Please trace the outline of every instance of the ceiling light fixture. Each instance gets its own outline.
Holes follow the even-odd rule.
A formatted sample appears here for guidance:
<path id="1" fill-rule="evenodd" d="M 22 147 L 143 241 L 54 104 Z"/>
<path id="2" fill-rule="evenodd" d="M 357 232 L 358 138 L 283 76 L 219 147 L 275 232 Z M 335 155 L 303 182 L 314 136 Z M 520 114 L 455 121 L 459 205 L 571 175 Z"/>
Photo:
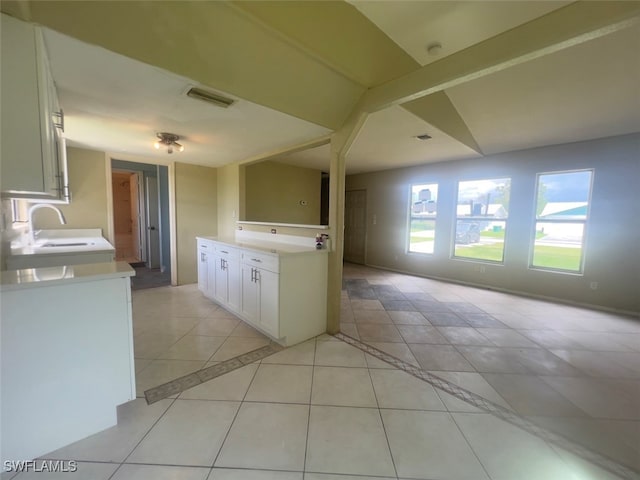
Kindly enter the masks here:
<path id="1" fill-rule="evenodd" d="M 177 142 L 180 138 L 178 135 L 170 133 L 162 132 L 157 133 L 158 140 L 154 143 L 154 147 L 159 150 L 161 146 L 166 146 L 168 154 L 172 154 L 174 150 L 174 147 L 180 152 L 184 151 L 184 146 Z"/>

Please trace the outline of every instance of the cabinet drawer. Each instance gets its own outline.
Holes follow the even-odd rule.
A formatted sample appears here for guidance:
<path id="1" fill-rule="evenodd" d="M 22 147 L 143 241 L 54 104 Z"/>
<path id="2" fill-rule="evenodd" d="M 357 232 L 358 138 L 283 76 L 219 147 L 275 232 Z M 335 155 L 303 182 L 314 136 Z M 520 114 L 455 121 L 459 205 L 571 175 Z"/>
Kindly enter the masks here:
<path id="1" fill-rule="evenodd" d="M 201 239 L 197 239 L 197 247 L 199 251 L 212 253 L 216 250 L 213 244 L 210 240 Z"/>
<path id="2" fill-rule="evenodd" d="M 245 250 L 242 254 L 242 262 L 248 265 L 264 269 L 277 273 L 279 272 L 279 257 L 277 256 L 268 255 L 249 250 Z"/>
<path id="3" fill-rule="evenodd" d="M 239 258 L 241 252 L 237 248 L 231 247 L 225 244 L 216 243 L 215 246 L 216 255 L 217 255 L 223 258 Z"/>

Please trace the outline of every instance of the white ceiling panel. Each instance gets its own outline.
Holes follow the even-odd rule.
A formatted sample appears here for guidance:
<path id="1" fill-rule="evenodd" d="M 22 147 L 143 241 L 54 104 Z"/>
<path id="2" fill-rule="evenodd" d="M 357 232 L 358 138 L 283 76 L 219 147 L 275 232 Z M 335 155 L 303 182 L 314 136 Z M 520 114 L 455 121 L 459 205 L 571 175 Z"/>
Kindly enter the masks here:
<path id="1" fill-rule="evenodd" d="M 360 12 L 366 16 L 420 64 L 425 65 L 452 54 L 532 20 L 572 2 L 569 1 L 452 1 L 360 0 L 349 0 Z M 435 42 L 440 43 L 442 47 L 438 55 L 430 55 L 426 47 Z"/>
<path id="2" fill-rule="evenodd" d="M 508 69 L 447 90 L 447 94 L 465 121 L 471 132 L 485 154 L 503 152 L 540 146 L 579 141 L 640 131 L 640 28 L 636 26 Z"/>
<path id="3" fill-rule="evenodd" d="M 237 101 L 228 108 L 222 108 L 185 96 L 188 89 L 196 84 L 188 79 L 130 59 L 98 47 L 89 45 L 46 29 L 45 37 L 53 73 L 66 119 L 65 134 L 70 145 L 83 146 L 101 150 L 153 157 L 166 156 L 166 151 L 157 151 L 152 147 L 157 132 L 166 131 L 179 135 L 186 151 L 173 154 L 177 161 L 212 166 L 219 166 L 258 155 L 264 152 L 311 140 L 330 133 L 327 129 L 242 99 L 238 99 L 221 92 L 216 92 Z"/>

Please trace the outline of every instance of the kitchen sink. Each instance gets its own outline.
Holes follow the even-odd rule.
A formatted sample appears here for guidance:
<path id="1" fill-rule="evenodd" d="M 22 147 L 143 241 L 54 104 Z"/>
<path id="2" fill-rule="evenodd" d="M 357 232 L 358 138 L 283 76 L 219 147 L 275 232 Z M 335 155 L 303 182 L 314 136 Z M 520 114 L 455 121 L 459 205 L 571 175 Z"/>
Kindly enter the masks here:
<path id="1" fill-rule="evenodd" d="M 68 247 L 81 246 L 85 246 L 89 245 L 89 243 L 81 242 L 77 242 L 73 243 L 46 243 L 40 246 L 41 247 Z"/>

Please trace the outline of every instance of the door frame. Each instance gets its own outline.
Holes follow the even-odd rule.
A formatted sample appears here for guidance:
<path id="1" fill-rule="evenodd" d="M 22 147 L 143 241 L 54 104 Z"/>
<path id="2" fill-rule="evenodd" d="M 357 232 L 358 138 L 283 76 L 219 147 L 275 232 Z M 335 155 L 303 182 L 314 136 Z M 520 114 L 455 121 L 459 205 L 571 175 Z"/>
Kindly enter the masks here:
<path id="1" fill-rule="evenodd" d="M 128 174 L 130 179 L 134 174 L 136 177 L 136 185 L 137 195 L 135 196 L 137 217 L 136 222 L 137 227 L 135 232 L 132 231 L 132 235 L 136 235 L 137 241 L 135 246 L 137 247 L 137 257 L 140 262 L 146 262 L 146 243 L 145 228 L 146 218 L 144 204 L 145 204 L 144 193 L 143 172 L 131 169 L 131 170 L 119 168 L 111 168 L 109 173 L 110 177 L 108 180 L 108 213 L 110 225 L 110 232 L 109 239 L 114 246 L 115 244 L 115 223 L 113 199 L 113 186 L 112 181 L 113 177 L 113 173 Z M 131 191 L 131 185 L 129 191 L 131 198 L 134 198 Z"/>

